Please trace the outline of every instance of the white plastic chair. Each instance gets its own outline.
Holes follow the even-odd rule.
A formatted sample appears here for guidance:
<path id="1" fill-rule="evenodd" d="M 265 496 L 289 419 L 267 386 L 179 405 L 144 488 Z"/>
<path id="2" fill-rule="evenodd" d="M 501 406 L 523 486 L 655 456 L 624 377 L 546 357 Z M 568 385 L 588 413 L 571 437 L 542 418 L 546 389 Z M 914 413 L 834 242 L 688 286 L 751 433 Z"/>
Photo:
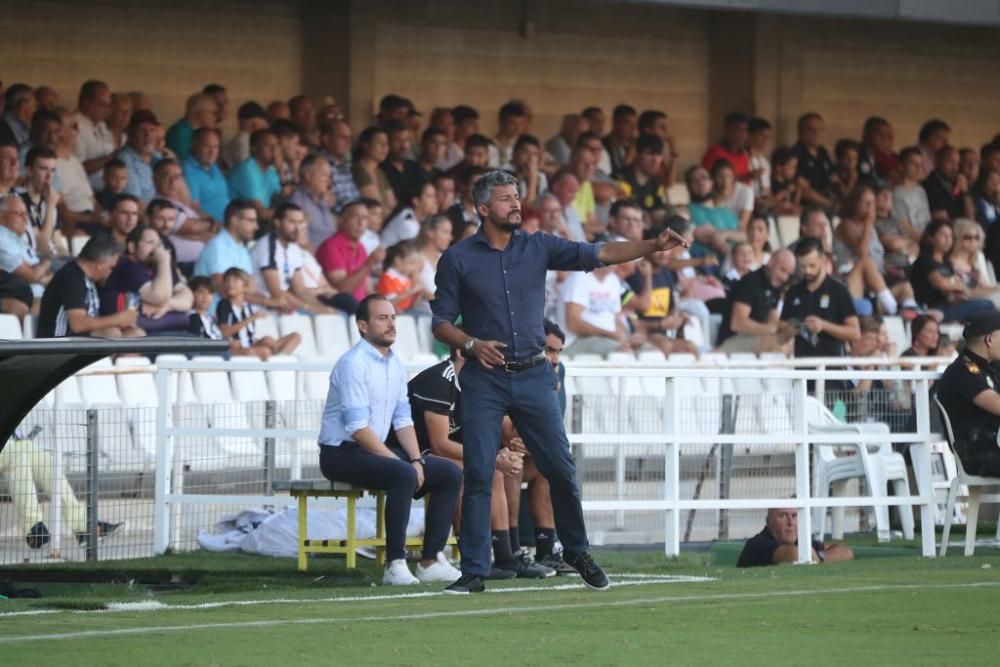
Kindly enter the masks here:
<path id="1" fill-rule="evenodd" d="M 951 480 L 948 492 L 944 524 L 939 555 L 943 557 L 947 554 L 955 503 L 959 496 L 968 495 L 968 503 L 966 511 L 966 535 L 963 555 L 969 556 L 974 555 L 979 507 L 983 502 L 992 503 L 1000 503 L 1000 495 L 983 495 L 982 491 L 985 486 L 1000 485 L 1000 477 L 986 477 L 971 475 L 966 472 L 958 455 L 954 448 L 954 434 L 951 423 L 950 417 L 936 394 L 934 399 L 944 424 L 948 445 L 954 456 L 957 473 Z M 962 494 L 960 488 L 963 484 L 967 489 L 967 494 Z M 998 522 L 997 539 L 1000 542 L 1000 522 Z"/>
<path id="2" fill-rule="evenodd" d="M 77 257 L 82 249 L 90 239 L 90 236 L 84 235 L 77 235 L 70 238 L 70 250 L 73 257 Z"/>
<path id="3" fill-rule="evenodd" d="M 873 499 L 885 498 L 887 484 L 892 484 L 896 496 L 909 496 L 910 491 L 905 461 L 901 455 L 893 451 L 889 442 L 863 445 L 849 439 L 843 443 L 816 445 L 816 478 L 815 493 L 817 498 L 828 497 L 832 486 L 841 489 L 851 479 L 864 479 Z M 889 434 L 888 425 L 880 423 L 843 424 L 818 399 L 806 397 L 806 420 L 810 434 L 827 434 L 832 433 L 849 435 L 872 434 Z M 878 541 L 888 541 L 890 536 L 888 505 L 874 506 Z M 913 539 L 914 525 L 912 506 L 899 505 L 899 513 L 905 539 Z M 825 532 L 826 507 L 815 507 L 814 512 L 814 533 L 821 539 Z M 835 540 L 843 538 L 843 508 L 834 508 L 831 534 Z M 854 448 L 854 455 L 836 456 L 837 448 Z"/>
<path id="4" fill-rule="evenodd" d="M 235 401 L 227 373 L 223 370 L 193 371 L 192 378 L 199 404 L 186 406 L 178 413 L 185 425 L 212 428 L 248 428 L 254 425 L 247 404 Z M 180 445 L 177 450 L 183 461 L 191 470 L 212 470 L 226 468 L 260 467 L 263 459 L 260 443 L 250 436 L 196 437 L 178 438 Z M 192 361 L 207 361 L 219 363 L 218 357 L 195 357 Z"/>
<path id="5" fill-rule="evenodd" d="M 301 342 L 294 352 L 297 357 L 305 361 L 311 361 L 321 358 L 317 346 L 312 319 L 309 315 L 297 314 L 288 314 L 279 316 L 278 325 L 282 337 L 296 332 L 301 338 Z"/>
<path id="6" fill-rule="evenodd" d="M 35 315 L 28 314 L 24 316 L 22 324 L 23 334 L 23 338 L 27 340 L 35 338 L 36 324 L 37 324 Z"/>
<path id="7" fill-rule="evenodd" d="M 21 340 L 24 338 L 21 324 L 16 316 L 9 314 L 0 314 L 0 339 L 7 340 Z"/>
<path id="8" fill-rule="evenodd" d="M 103 469 L 126 470 L 146 470 L 152 462 L 147 452 L 137 447 L 133 434 L 134 430 L 133 424 L 135 420 L 126 407 L 119 394 L 116 376 L 112 374 L 93 375 L 79 374 L 77 378 L 81 398 L 86 406 L 98 410 L 99 446 Z M 96 370 L 111 370 L 114 366 L 110 359 L 103 358 L 87 367 Z"/>
<path id="9" fill-rule="evenodd" d="M 275 339 L 280 338 L 280 335 L 277 320 L 273 312 L 268 311 L 268 315 L 254 323 L 255 338 L 260 339 L 269 336 Z"/>
<path id="10" fill-rule="evenodd" d="M 335 361 L 352 347 L 351 341 L 346 318 L 342 315 L 330 314 L 321 314 L 314 318 L 315 337 L 320 356 L 326 359 Z"/>
<path id="11" fill-rule="evenodd" d="M 159 401 L 153 372 L 120 374 L 116 378 L 119 397 L 129 416 L 129 428 L 134 447 L 151 463 L 155 461 L 156 435 L 156 411 Z M 116 368 L 143 369 L 151 370 L 152 364 L 146 357 L 134 356 L 126 356 L 117 358 L 115 364 Z"/>
<path id="12" fill-rule="evenodd" d="M 420 353 L 420 343 L 416 319 L 410 315 L 403 314 L 396 317 L 396 339 L 392 349 L 404 364 L 409 363 L 414 356 Z"/>

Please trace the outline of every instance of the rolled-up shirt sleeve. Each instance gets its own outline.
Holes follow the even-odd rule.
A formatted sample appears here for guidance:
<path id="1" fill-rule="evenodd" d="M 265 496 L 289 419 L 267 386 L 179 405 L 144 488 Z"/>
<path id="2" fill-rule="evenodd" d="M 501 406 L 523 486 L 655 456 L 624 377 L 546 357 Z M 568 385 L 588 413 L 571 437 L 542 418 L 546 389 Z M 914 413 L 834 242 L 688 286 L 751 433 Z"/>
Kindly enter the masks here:
<path id="1" fill-rule="evenodd" d="M 598 258 L 603 243 L 584 243 L 568 241 L 553 235 L 539 235 L 545 244 L 549 254 L 549 270 L 568 271 L 581 270 L 589 272 L 603 265 Z"/>
<path id="2" fill-rule="evenodd" d="M 351 364 L 336 367 L 331 375 L 331 382 L 339 388 L 344 429 L 348 434 L 352 434 L 370 425 L 370 401 L 365 370 L 361 364 Z"/>
<path id="3" fill-rule="evenodd" d="M 399 398 L 394 409 L 392 417 L 392 426 L 395 431 L 413 425 L 412 411 L 408 396 L 407 374 L 400 364 L 399 370 L 400 380 Z"/>
<path id="4" fill-rule="evenodd" d="M 454 253 L 446 251 L 439 260 L 435 275 L 435 283 L 436 289 L 434 299 L 430 302 L 432 311 L 432 330 L 442 323 L 454 324 L 460 313 L 459 292 L 460 276 Z"/>

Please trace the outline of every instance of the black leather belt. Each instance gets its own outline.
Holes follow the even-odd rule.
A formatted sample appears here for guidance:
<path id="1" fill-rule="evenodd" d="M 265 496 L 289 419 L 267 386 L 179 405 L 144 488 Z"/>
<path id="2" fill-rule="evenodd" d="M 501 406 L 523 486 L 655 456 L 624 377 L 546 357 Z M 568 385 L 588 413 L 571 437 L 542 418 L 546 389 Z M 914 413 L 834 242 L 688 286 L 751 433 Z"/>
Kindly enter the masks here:
<path id="1" fill-rule="evenodd" d="M 513 373 L 532 368 L 546 362 L 547 360 L 544 353 L 539 353 L 539 354 L 526 360 L 505 362 L 500 368 L 509 373 Z"/>

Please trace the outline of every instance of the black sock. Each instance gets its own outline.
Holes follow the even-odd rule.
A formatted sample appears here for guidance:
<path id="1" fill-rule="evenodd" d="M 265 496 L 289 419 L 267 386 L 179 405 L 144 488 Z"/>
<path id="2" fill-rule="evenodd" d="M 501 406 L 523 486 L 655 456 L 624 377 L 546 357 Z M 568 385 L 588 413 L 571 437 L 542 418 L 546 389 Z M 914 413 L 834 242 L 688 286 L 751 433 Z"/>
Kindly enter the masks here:
<path id="1" fill-rule="evenodd" d="M 508 530 L 495 530 L 490 533 L 492 533 L 492 545 L 494 556 L 494 560 L 497 566 L 500 567 L 513 561 L 513 555 L 509 538 Z"/>
<path id="2" fill-rule="evenodd" d="M 552 528 L 537 528 L 535 540 L 536 548 L 536 559 L 540 559 L 552 555 L 555 541 L 555 530 Z"/>
<path id="3" fill-rule="evenodd" d="M 521 548 L 519 532 L 519 528 L 517 526 L 513 526 L 509 528 L 509 541 L 512 552 L 516 552 Z"/>

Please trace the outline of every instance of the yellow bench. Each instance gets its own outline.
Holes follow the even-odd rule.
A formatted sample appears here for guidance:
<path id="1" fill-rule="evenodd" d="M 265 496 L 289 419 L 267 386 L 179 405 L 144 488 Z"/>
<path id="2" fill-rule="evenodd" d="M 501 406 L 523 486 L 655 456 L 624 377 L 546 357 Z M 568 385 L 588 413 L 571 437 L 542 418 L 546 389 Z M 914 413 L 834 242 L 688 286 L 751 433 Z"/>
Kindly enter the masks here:
<path id="1" fill-rule="evenodd" d="M 298 519 L 298 571 L 307 572 L 308 557 L 310 553 L 345 554 L 347 568 L 355 569 L 357 565 L 356 550 L 360 547 L 374 547 L 376 555 L 376 563 L 382 567 L 385 562 L 385 491 L 365 489 L 345 483 L 322 479 L 314 480 L 274 481 L 273 490 L 281 492 L 287 491 L 290 496 L 297 499 Z M 342 498 L 347 500 L 347 529 L 346 540 L 309 540 L 307 526 L 308 518 L 307 509 L 308 499 L 321 497 Z M 357 500 L 367 495 L 376 498 L 376 536 L 371 538 L 357 538 Z M 421 536 L 406 539 L 405 547 L 420 549 L 424 546 Z M 449 546 L 458 544 L 455 537 L 451 536 L 448 541 Z"/>

